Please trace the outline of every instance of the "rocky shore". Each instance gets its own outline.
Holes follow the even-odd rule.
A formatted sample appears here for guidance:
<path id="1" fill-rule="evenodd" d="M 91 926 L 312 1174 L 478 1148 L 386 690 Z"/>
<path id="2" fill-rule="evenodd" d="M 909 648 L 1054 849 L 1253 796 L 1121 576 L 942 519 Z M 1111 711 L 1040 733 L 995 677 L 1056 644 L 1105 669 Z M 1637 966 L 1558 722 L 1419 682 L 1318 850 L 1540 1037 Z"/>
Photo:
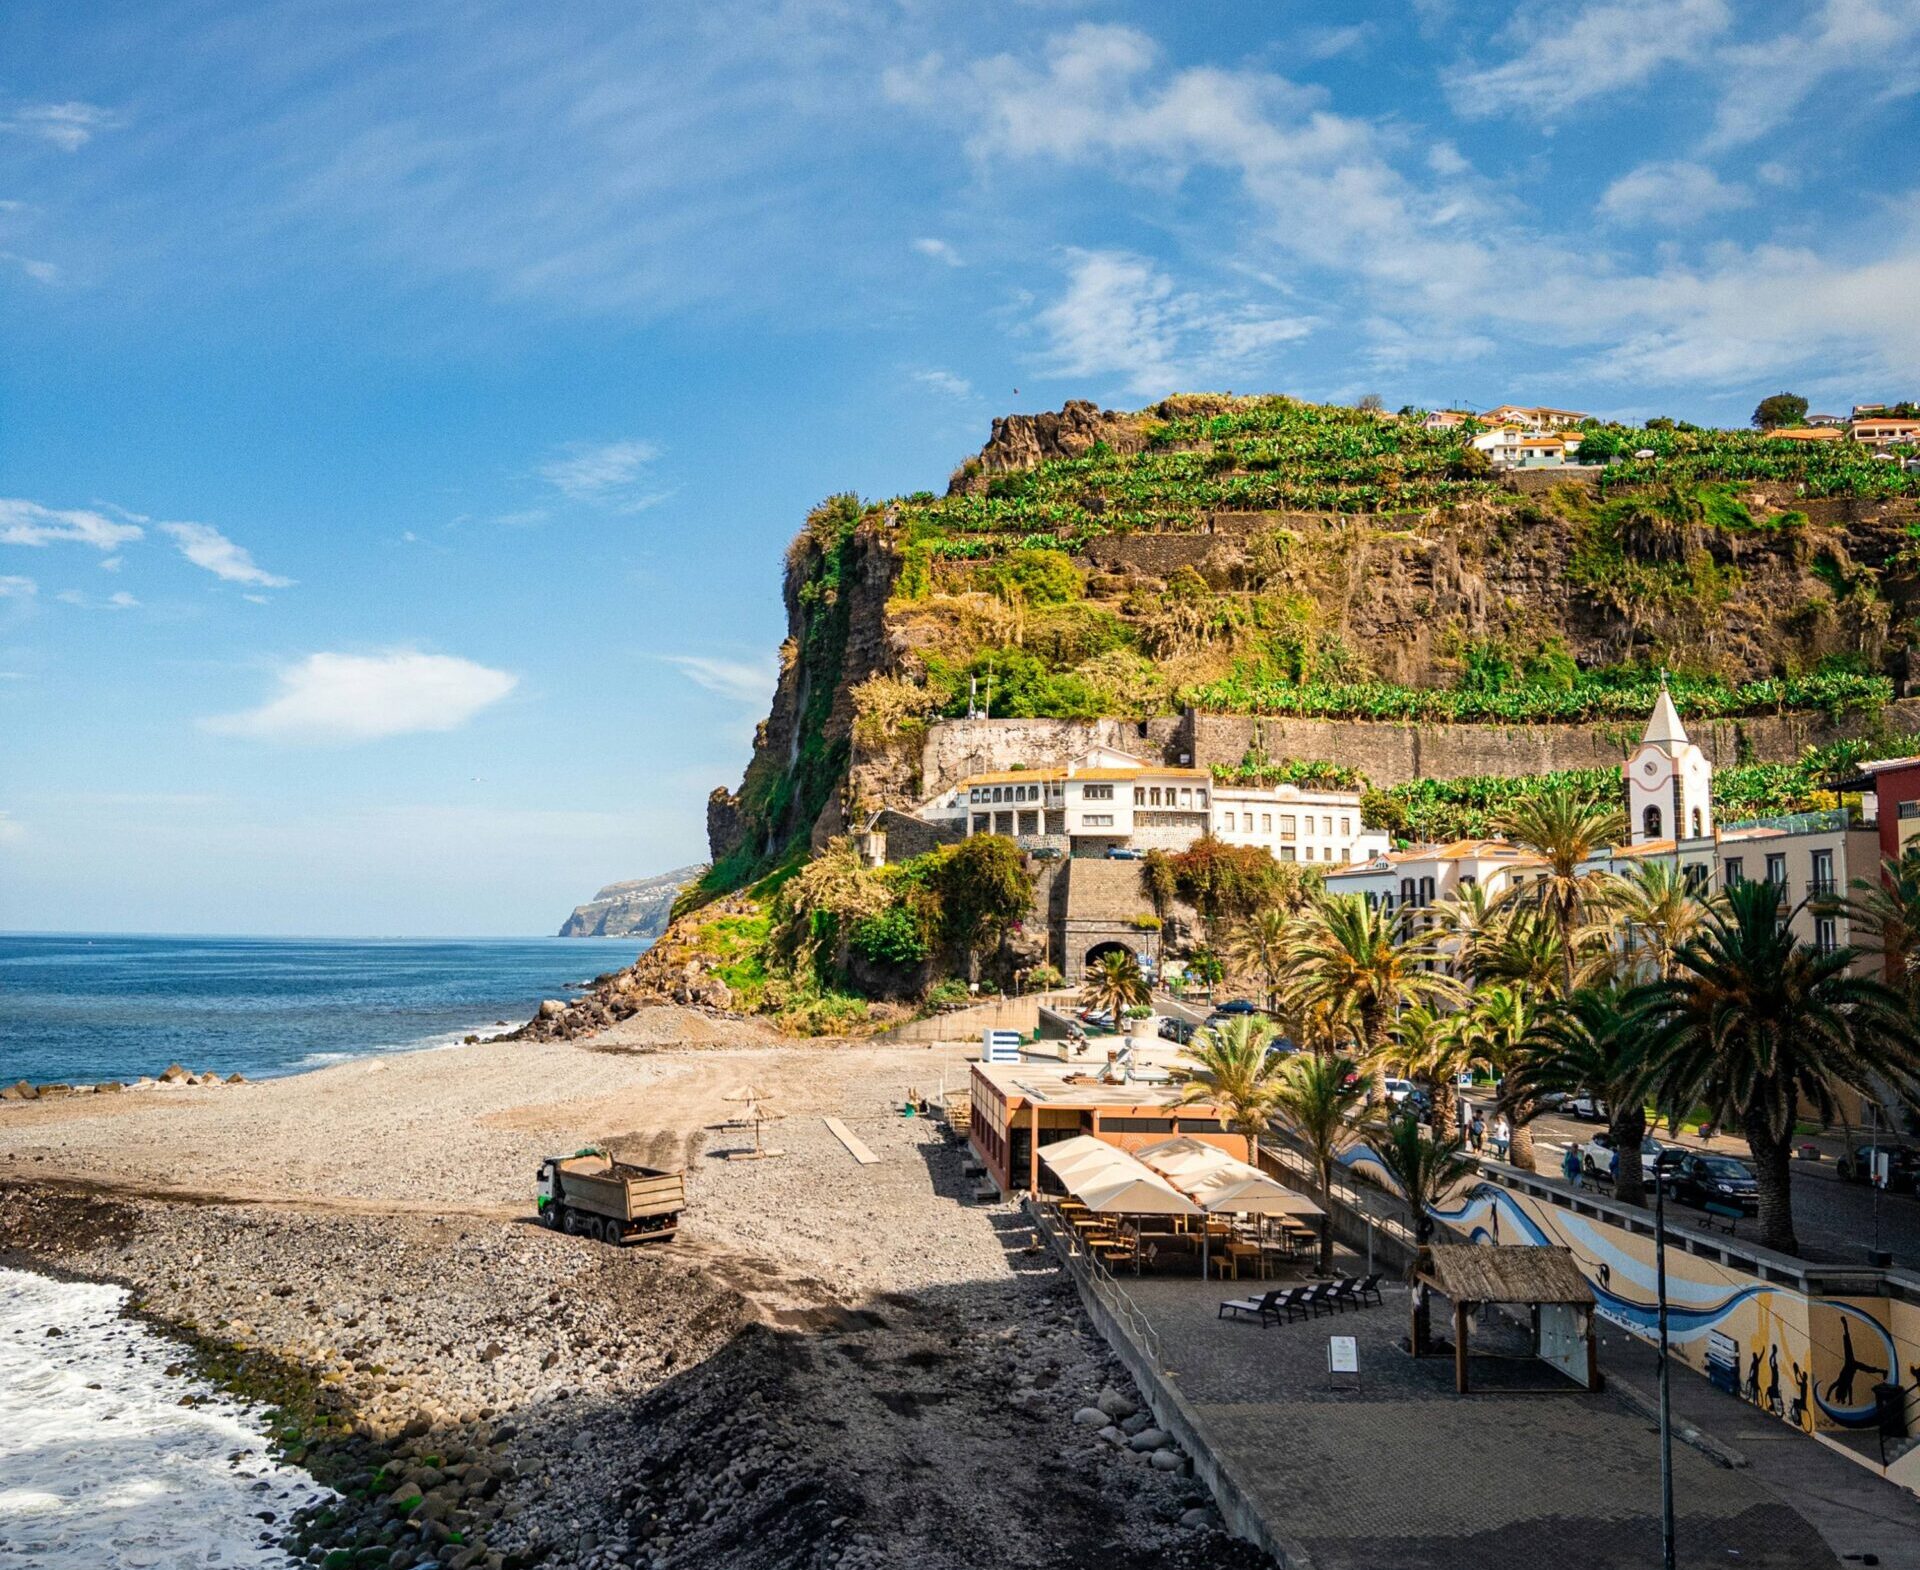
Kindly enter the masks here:
<path id="1" fill-rule="evenodd" d="M 959 1150 L 939 1126 L 898 1113 L 907 1089 L 934 1091 L 959 1060 L 922 1048 L 714 1043 L 706 1016 L 664 1009 L 610 1049 L 517 1042 L 384 1059 L 256 1085 L 244 1097 L 197 1086 L 167 1097 L 64 1100 L 0 1109 L 0 1259 L 127 1284 L 144 1316 L 190 1341 L 203 1371 L 277 1407 L 276 1442 L 341 1496 L 294 1522 L 272 1522 L 294 1563 L 325 1566 L 759 1567 L 925 1565 L 937 1570 L 1072 1564 L 1254 1566 L 1261 1557 L 1224 1533 L 1180 1454 L 1158 1435 L 1074 1296 L 1013 1206 L 968 1206 Z M 533 1226 L 528 1190 L 538 1155 L 592 1141 L 687 1173 L 691 1208 L 674 1244 L 617 1248 Z M 725 1159 L 752 1139 L 731 1121 L 750 1082 L 785 1116 L 764 1131 L 783 1156 L 760 1162 Z M 844 1117 L 882 1160 L 858 1167 L 823 1125 L 825 1112 Z"/>
<path id="2" fill-rule="evenodd" d="M 92 1083 L 51 1082 L 36 1084 L 23 1079 L 6 1086 L 0 1086 L 0 1102 L 10 1102 L 55 1099 L 75 1095 L 110 1094 L 166 1088 L 248 1083 L 243 1075 L 233 1073 L 224 1078 L 211 1071 L 196 1073 L 175 1062 L 156 1076 L 141 1076 L 131 1081 L 109 1080 Z"/>

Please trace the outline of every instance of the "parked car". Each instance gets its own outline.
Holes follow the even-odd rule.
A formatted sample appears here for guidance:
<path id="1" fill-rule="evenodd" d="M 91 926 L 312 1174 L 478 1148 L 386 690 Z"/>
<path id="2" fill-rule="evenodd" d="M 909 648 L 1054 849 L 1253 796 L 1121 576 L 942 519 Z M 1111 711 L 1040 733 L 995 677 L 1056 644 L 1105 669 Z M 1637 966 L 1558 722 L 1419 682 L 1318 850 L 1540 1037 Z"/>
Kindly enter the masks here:
<path id="1" fill-rule="evenodd" d="M 1115 1029 L 1115 1023 L 1111 1015 L 1102 1011 L 1082 1010 L 1079 1015 L 1080 1020 L 1091 1029 L 1101 1032 L 1112 1033 Z"/>
<path id="2" fill-rule="evenodd" d="M 1130 847 L 1110 847 L 1105 853 L 1106 859 L 1131 860 L 1145 860 L 1145 851 Z"/>
<path id="3" fill-rule="evenodd" d="M 1664 1153 L 1656 1168 L 1656 1179 L 1671 1197 L 1683 1203 L 1704 1207 L 1709 1202 L 1732 1207 L 1751 1213 L 1758 1211 L 1758 1190 L 1756 1177 L 1747 1165 L 1731 1157 L 1709 1154 L 1705 1155 L 1669 1147 Z"/>
<path id="4" fill-rule="evenodd" d="M 1614 1169 L 1614 1142 L 1610 1132 L 1602 1131 L 1589 1138 L 1581 1148 L 1581 1166 L 1584 1173 L 1591 1176 L 1610 1176 Z M 1655 1178 L 1657 1163 L 1668 1148 L 1649 1136 L 1643 1139 L 1641 1147 L 1643 1174 L 1648 1179 Z"/>
<path id="5" fill-rule="evenodd" d="M 1415 1092 L 1415 1087 L 1411 1081 L 1403 1078 L 1387 1077 L 1382 1081 L 1380 1092 L 1384 1099 L 1397 1105 L 1402 1103 Z"/>
<path id="6" fill-rule="evenodd" d="M 1882 1144 L 1876 1149 L 1889 1160 L 1888 1190 L 1895 1192 L 1920 1192 L 1920 1151 L 1911 1147 Z M 1872 1163 L 1876 1146 L 1864 1143 L 1840 1158 L 1836 1165 L 1840 1176 L 1851 1181 L 1868 1182 L 1872 1177 Z"/>
<path id="7" fill-rule="evenodd" d="M 1218 1004 L 1213 1012 L 1217 1015 L 1229 1017 L 1237 1015 L 1259 1015 L 1265 1011 L 1259 1006 L 1249 1000 L 1237 999 Z"/>
<path id="8" fill-rule="evenodd" d="M 1191 1040 L 1196 1028 L 1192 1022 L 1178 1016 L 1168 1015 L 1161 1018 L 1158 1033 L 1161 1038 L 1183 1045 Z"/>
<path id="9" fill-rule="evenodd" d="M 1557 1109 L 1561 1115 L 1592 1122 L 1605 1122 L 1609 1116 L 1605 1103 L 1590 1093 L 1581 1092 L 1565 1097 Z"/>

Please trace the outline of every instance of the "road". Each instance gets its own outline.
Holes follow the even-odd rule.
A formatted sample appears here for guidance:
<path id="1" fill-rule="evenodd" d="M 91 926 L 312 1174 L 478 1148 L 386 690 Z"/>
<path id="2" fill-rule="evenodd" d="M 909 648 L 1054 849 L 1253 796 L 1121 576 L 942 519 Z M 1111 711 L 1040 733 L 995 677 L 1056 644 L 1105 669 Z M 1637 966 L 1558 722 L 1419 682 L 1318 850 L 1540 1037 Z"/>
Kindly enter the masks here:
<path id="1" fill-rule="evenodd" d="M 1802 1256 L 1820 1263 L 1865 1263 L 1874 1239 L 1875 1195 L 1867 1185 L 1842 1181 L 1828 1163 L 1795 1163 L 1793 1170 L 1794 1218 Z M 1920 1199 L 1904 1194 L 1881 1194 L 1878 1199 L 1879 1247 L 1891 1252 L 1897 1265 L 1920 1268 Z M 1557 1176 L 1568 1144 L 1580 1145 L 1605 1126 L 1544 1113 L 1533 1122 L 1538 1170 Z M 1747 1153 L 1743 1141 L 1722 1137 L 1708 1144 L 1692 1138 L 1673 1140 L 1661 1134 L 1662 1142 L 1746 1159 Z M 1705 1221 L 1704 1212 L 1669 1199 L 1669 1213 L 1688 1221 Z M 1757 1234 L 1754 1222 L 1739 1222 L 1738 1234 L 1752 1241 Z"/>

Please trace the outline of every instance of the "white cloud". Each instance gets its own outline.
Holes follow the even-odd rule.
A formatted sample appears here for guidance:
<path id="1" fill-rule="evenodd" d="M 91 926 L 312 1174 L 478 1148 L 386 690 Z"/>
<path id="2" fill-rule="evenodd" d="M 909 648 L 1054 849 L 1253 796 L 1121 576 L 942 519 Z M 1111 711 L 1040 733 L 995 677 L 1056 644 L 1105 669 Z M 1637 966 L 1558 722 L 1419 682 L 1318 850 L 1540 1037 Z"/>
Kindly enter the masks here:
<path id="1" fill-rule="evenodd" d="M 15 575 L 0 575 L 0 599 L 28 599 L 34 597 L 38 591 L 37 583 L 31 578 Z"/>
<path id="2" fill-rule="evenodd" d="M 63 590 L 54 597 L 60 602 L 84 610 L 127 610 L 138 608 L 141 603 L 133 594 L 120 590 L 102 599 L 96 599 L 78 590 Z"/>
<path id="3" fill-rule="evenodd" d="M 959 399 L 971 398 L 973 390 L 970 381 L 943 369 L 928 369 L 913 372 L 913 380 L 934 391 Z"/>
<path id="4" fill-rule="evenodd" d="M 674 655 L 663 657 L 698 685 L 732 701 L 756 708 L 765 706 L 777 681 L 777 667 L 770 661 L 743 661 L 687 655 Z"/>
<path id="5" fill-rule="evenodd" d="M 27 277 L 41 284 L 52 284 L 58 281 L 60 274 L 58 267 L 51 262 L 21 255 L 10 251 L 0 251 L 0 262 L 17 267 Z"/>
<path id="6" fill-rule="evenodd" d="M 622 512 L 636 512 L 665 499 L 667 492 L 648 491 L 641 484 L 650 466 L 660 455 L 657 446 L 643 440 L 624 440 L 602 443 L 575 442 L 567 444 L 538 468 L 542 478 L 568 498 Z"/>
<path id="7" fill-rule="evenodd" d="M 1308 29 L 1301 37 L 1300 46 L 1304 54 L 1315 60 L 1324 60 L 1361 50 L 1372 41 L 1376 30 L 1374 23 L 1325 26 Z"/>
<path id="8" fill-rule="evenodd" d="M 0 810 L 0 845 L 16 843 L 25 838 L 26 828 L 7 811 Z"/>
<path id="9" fill-rule="evenodd" d="M 1069 377 L 1122 375 L 1132 391 L 1150 396 L 1199 384 L 1258 365 L 1272 349 L 1307 335 L 1314 324 L 1306 319 L 1267 314 L 1254 307 L 1183 292 L 1150 260 L 1121 252 L 1074 251 L 1068 254 L 1068 283 L 1062 297 L 1039 313 L 1037 321 L 1049 341 L 1043 367 L 1052 374 Z"/>
<path id="10" fill-rule="evenodd" d="M 966 265 L 958 253 L 947 241 L 934 237 L 921 237 L 913 240 L 912 247 L 916 252 L 951 267 L 958 268 Z"/>
<path id="11" fill-rule="evenodd" d="M 118 123 L 116 117 L 106 109 L 82 102 L 24 104 L 0 118 L 0 131 L 20 135 L 47 142 L 66 152 L 74 152 L 87 144 L 98 131 L 111 128 Z"/>
<path id="12" fill-rule="evenodd" d="M 1824 0 L 1816 9 L 1786 8 L 1801 22 L 1761 42 L 1728 47 L 1721 55 L 1723 81 L 1710 148 L 1721 148 L 1749 143 L 1790 122 L 1814 90 L 1830 77 L 1858 72 L 1884 81 L 1883 96 L 1906 97 L 1920 90 L 1920 5 L 1911 0 Z"/>
<path id="13" fill-rule="evenodd" d="M 1513 113 L 1548 122 L 1588 102 L 1643 85 L 1664 67 L 1693 60 L 1730 25 L 1732 17 L 1726 0 L 1593 0 L 1576 11 L 1526 8 L 1517 14 L 1503 36 L 1517 49 L 1511 57 L 1491 67 L 1464 66 L 1448 74 L 1444 82 L 1454 108 L 1470 117 Z"/>
<path id="14" fill-rule="evenodd" d="M 59 542 L 81 543 L 109 553 L 123 545 L 143 538 L 143 530 L 135 523 L 116 523 L 98 512 L 74 509 L 52 509 L 28 500 L 0 498 L 0 544 L 43 546 Z"/>
<path id="15" fill-rule="evenodd" d="M 1643 163 L 1609 184 L 1598 205 L 1601 215 L 1617 223 L 1677 228 L 1697 223 L 1716 214 L 1752 205 L 1752 194 L 1741 185 L 1724 183 L 1712 170 L 1701 164 L 1683 161 L 1655 162 Z"/>
<path id="16" fill-rule="evenodd" d="M 226 537 L 214 527 L 189 521 L 159 524 L 160 531 L 174 539 L 181 553 L 189 561 L 225 581 L 271 588 L 290 587 L 294 580 L 267 572 L 256 564 L 247 550 Z"/>
<path id="17" fill-rule="evenodd" d="M 280 692 L 256 709 L 202 719 L 202 728 L 215 734 L 303 743 L 358 742 L 416 733 L 453 731 L 510 693 L 518 683 L 514 675 L 461 658 L 400 649 L 375 656 L 319 652 L 280 672 Z"/>

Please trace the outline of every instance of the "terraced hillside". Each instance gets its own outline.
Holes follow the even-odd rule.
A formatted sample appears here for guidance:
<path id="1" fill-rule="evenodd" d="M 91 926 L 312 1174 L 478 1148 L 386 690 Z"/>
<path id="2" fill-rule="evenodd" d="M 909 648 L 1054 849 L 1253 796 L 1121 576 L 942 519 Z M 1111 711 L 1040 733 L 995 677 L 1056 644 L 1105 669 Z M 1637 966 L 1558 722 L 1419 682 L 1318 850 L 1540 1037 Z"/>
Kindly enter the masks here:
<path id="1" fill-rule="evenodd" d="M 917 790 L 917 742 L 930 721 L 983 705 L 995 717 L 1147 719 L 1180 711 L 1338 717 L 1394 723 L 1630 721 L 1646 712 L 1665 668 L 1685 714 L 1722 717 L 1814 709 L 1866 732 L 1905 678 L 1920 576 L 1920 476 L 1847 443 L 1789 443 L 1748 432 L 1590 425 L 1586 450 L 1626 455 L 1603 468 L 1502 478 L 1469 446 L 1474 425 L 1429 431 L 1419 420 L 1266 397 L 1184 396 L 1132 413 L 1072 404 L 1055 413 L 998 419 L 985 449 L 956 470 L 947 489 L 875 504 L 838 496 L 816 509 L 789 554 L 783 680 L 740 791 L 716 792 L 710 815 L 715 863 L 704 892 L 739 886 L 882 804 L 900 804 Z"/>

